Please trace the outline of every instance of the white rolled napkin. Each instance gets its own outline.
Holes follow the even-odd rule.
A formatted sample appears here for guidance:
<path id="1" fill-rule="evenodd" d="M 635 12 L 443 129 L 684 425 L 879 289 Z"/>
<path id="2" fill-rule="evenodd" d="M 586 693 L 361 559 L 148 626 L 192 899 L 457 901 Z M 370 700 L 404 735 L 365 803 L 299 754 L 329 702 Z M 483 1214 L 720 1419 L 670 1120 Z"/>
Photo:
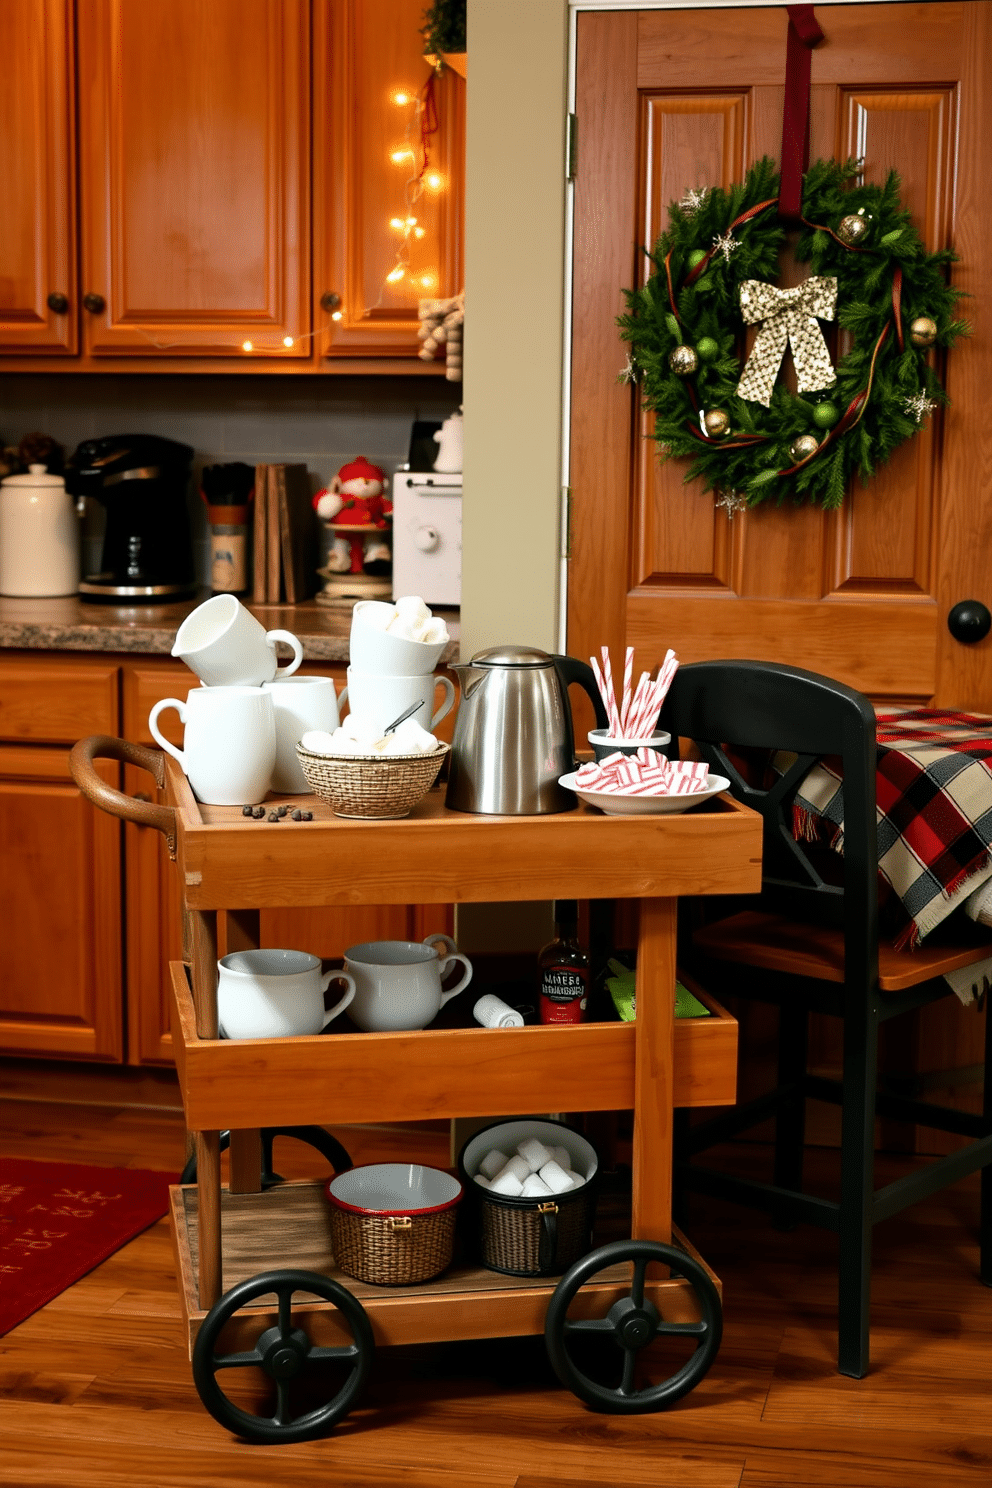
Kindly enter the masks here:
<path id="1" fill-rule="evenodd" d="M 478 1170 L 489 1181 L 506 1167 L 509 1160 L 507 1155 L 498 1149 L 493 1149 L 480 1162 Z"/>
<path id="2" fill-rule="evenodd" d="M 524 1182 L 519 1196 L 524 1198 L 547 1197 L 551 1196 L 552 1190 L 534 1171 Z"/>
<path id="3" fill-rule="evenodd" d="M 517 1197 L 522 1195 L 523 1185 L 518 1177 L 509 1169 L 506 1169 L 493 1179 L 489 1186 L 490 1191 L 508 1196 Z"/>
<path id="4" fill-rule="evenodd" d="M 551 1155 L 543 1144 L 535 1138 L 528 1138 L 518 1143 L 516 1151 L 527 1164 L 530 1172 L 534 1173 L 539 1171 L 549 1160 Z"/>
<path id="5" fill-rule="evenodd" d="M 497 1179 L 502 1177 L 505 1173 L 511 1173 L 521 1184 L 528 1177 L 531 1171 L 528 1163 L 518 1155 L 514 1155 L 496 1175 Z"/>
<path id="6" fill-rule="evenodd" d="M 476 1001 L 473 1010 L 473 1015 L 478 1023 L 488 1028 L 524 1027 L 523 1016 L 494 994 L 485 994 Z"/>
<path id="7" fill-rule="evenodd" d="M 562 1169 L 553 1158 L 539 1170 L 538 1176 L 552 1193 L 563 1193 L 568 1191 L 573 1187 L 572 1180 L 574 1175 Z"/>

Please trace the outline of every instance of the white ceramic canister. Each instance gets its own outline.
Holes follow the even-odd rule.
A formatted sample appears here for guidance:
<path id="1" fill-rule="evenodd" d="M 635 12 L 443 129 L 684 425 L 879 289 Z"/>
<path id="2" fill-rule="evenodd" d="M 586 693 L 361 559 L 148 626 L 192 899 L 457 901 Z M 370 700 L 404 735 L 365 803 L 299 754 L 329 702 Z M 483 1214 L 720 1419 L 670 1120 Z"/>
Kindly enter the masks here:
<path id="1" fill-rule="evenodd" d="M 9 596 L 52 597 L 73 594 L 78 591 L 80 575 L 80 532 L 72 498 L 66 491 L 62 477 L 48 473 L 44 464 L 30 465 L 28 474 L 7 476 L 0 484 L 0 594 Z"/>

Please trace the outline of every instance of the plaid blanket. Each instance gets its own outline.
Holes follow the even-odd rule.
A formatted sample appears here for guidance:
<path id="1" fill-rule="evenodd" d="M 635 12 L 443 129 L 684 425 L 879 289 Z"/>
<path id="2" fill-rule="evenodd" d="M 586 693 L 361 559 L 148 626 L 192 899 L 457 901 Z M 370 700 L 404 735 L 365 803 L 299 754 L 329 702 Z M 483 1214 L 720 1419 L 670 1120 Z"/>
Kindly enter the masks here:
<path id="1" fill-rule="evenodd" d="M 879 706 L 877 710 L 877 805 L 879 870 L 901 901 L 909 923 L 895 944 L 914 947 L 992 875 L 992 716 L 927 709 Z M 841 776 L 827 761 L 814 767 L 801 785 L 795 801 L 794 828 L 797 838 L 826 838 L 837 851 L 843 852 L 843 789 Z"/>

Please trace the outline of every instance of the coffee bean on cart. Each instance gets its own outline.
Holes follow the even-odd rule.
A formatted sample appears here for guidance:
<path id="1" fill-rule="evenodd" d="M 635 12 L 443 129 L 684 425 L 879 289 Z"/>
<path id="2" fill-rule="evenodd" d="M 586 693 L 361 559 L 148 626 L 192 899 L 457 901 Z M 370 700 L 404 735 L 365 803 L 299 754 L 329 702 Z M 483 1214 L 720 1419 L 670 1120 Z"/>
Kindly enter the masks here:
<path id="1" fill-rule="evenodd" d="M 279 822 L 281 818 L 277 810 L 273 810 L 268 813 L 268 820 L 271 822 Z"/>
<path id="2" fill-rule="evenodd" d="M 303 812 L 298 808 L 291 813 L 292 820 L 297 821 L 303 820 Z"/>
<path id="3" fill-rule="evenodd" d="M 260 805 L 253 810 L 253 817 L 258 820 L 265 818 L 265 807 Z"/>
<path id="4" fill-rule="evenodd" d="M 254 813 L 254 807 L 251 805 L 244 805 L 242 809 L 242 813 L 244 817 L 252 817 Z"/>
<path id="5" fill-rule="evenodd" d="M 302 819 L 306 821 L 313 821 L 313 812 L 308 810 L 302 813 Z"/>

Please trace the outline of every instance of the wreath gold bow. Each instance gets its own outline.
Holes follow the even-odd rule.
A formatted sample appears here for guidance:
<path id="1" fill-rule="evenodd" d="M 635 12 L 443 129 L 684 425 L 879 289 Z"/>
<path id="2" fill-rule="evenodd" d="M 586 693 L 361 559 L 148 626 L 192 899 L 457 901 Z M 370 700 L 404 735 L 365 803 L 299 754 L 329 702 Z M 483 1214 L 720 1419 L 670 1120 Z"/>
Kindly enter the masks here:
<path id="1" fill-rule="evenodd" d="M 741 314 L 746 324 L 763 322 L 737 388 L 739 397 L 769 406 L 775 382 L 787 344 L 791 343 L 799 392 L 809 392 L 824 389 L 836 383 L 836 377 L 818 319 L 833 320 L 836 312 L 837 277 L 812 276 L 801 285 L 783 290 L 757 280 L 744 280 L 740 290 Z"/>

